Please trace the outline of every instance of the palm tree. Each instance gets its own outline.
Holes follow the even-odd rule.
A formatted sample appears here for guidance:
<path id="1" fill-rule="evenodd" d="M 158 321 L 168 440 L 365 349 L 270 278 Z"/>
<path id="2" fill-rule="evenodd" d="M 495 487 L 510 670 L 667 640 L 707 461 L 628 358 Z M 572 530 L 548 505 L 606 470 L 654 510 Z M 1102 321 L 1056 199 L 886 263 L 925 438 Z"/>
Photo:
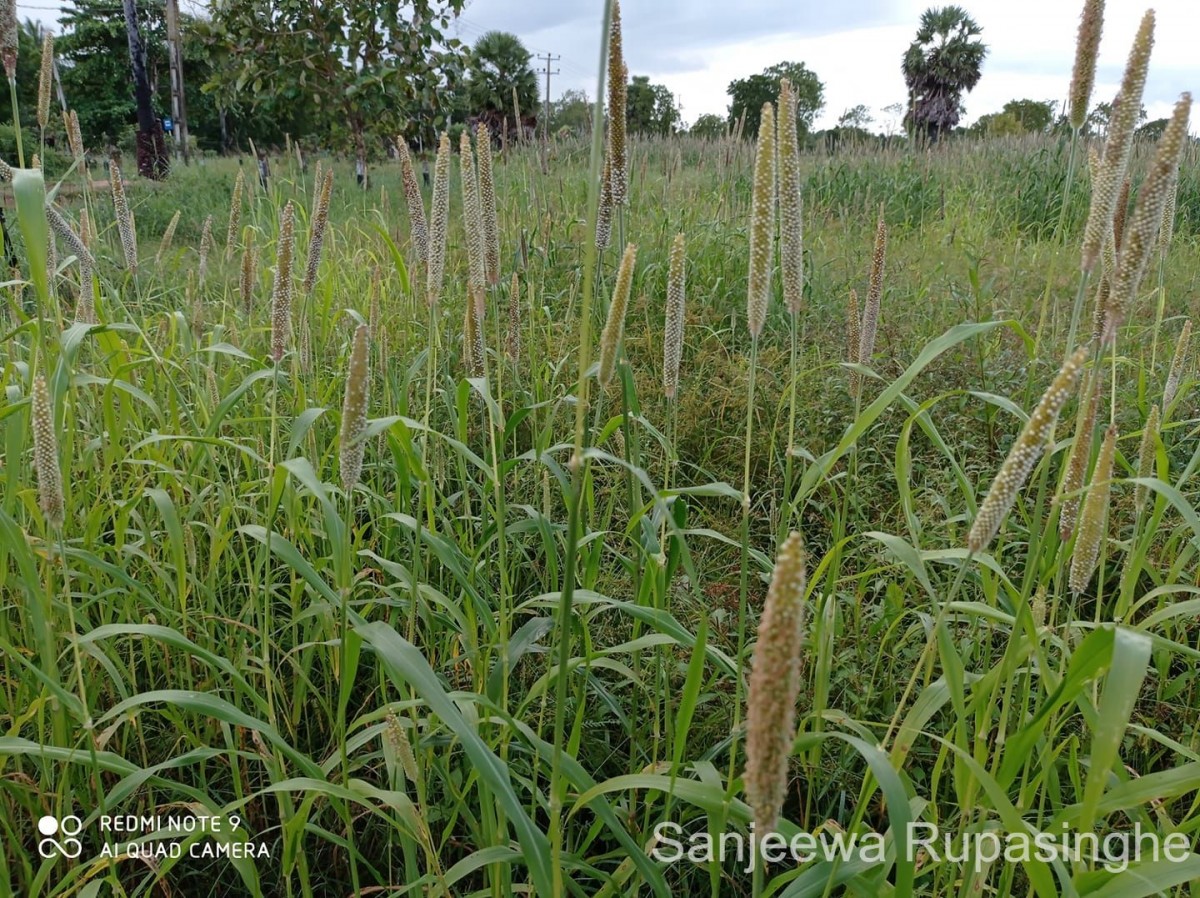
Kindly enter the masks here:
<path id="1" fill-rule="evenodd" d="M 517 36 L 507 32 L 489 31 L 478 39 L 468 58 L 468 95 L 472 111 L 489 122 L 495 132 L 503 120 L 508 119 L 510 128 L 515 126 L 513 119 L 513 92 L 515 88 L 522 117 L 536 112 L 538 98 L 536 77 L 529 64 L 531 56 Z"/>
<path id="2" fill-rule="evenodd" d="M 904 55 L 902 67 L 910 98 L 909 121 L 913 131 L 919 128 L 931 139 L 936 140 L 942 132 L 953 128 L 958 122 L 963 111 L 962 94 L 973 89 L 980 79 L 982 63 L 988 52 L 987 46 L 977 38 L 983 30 L 962 7 L 950 5 L 942 8 L 930 8 L 923 13 L 916 37 Z"/>

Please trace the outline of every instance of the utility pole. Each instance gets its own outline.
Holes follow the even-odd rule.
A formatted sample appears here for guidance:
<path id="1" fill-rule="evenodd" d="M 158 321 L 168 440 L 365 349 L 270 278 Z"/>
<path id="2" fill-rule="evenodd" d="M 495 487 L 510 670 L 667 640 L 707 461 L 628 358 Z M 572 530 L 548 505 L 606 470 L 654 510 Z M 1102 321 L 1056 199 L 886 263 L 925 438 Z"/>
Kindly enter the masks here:
<path id="1" fill-rule="evenodd" d="M 189 164 L 188 138 L 182 60 L 182 46 L 179 29 L 179 15 L 178 0 L 166 0 L 166 13 L 167 43 L 170 68 L 173 125 L 179 150 L 185 165 Z"/>
<path id="2" fill-rule="evenodd" d="M 139 28 L 135 0 L 123 0 L 123 6 L 134 86 L 138 128 L 136 139 L 136 157 L 139 174 L 150 179 L 159 179 L 165 177 L 169 170 L 169 163 L 162 137 L 161 123 L 157 121 L 153 109 L 153 99 L 147 70 L 145 46 Z"/>
<path id="3" fill-rule="evenodd" d="M 543 173 L 548 173 L 548 130 L 550 114 L 550 75 L 559 74 L 559 69 L 551 69 L 551 64 L 561 59 L 561 55 L 543 54 L 535 57 L 546 62 L 543 69 L 539 69 L 537 73 L 545 75 L 545 95 L 543 117 L 542 140 L 541 152 Z"/>

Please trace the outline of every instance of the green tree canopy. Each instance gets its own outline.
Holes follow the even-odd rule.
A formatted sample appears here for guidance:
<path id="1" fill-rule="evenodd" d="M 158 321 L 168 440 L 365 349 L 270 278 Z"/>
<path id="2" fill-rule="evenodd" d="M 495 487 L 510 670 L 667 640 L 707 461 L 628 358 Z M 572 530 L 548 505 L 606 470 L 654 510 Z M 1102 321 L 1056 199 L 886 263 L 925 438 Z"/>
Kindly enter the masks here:
<path id="1" fill-rule="evenodd" d="M 18 26 L 18 49 L 16 73 L 16 87 L 22 122 L 25 128 L 38 127 L 34 113 L 37 107 L 40 73 L 41 48 L 44 32 L 41 24 L 31 19 L 27 19 Z M 12 123 L 11 103 L 3 102 L 0 106 L 0 123 Z"/>
<path id="2" fill-rule="evenodd" d="M 103 0 L 74 0 L 73 5 L 65 9 L 59 21 L 63 29 L 62 35 L 56 38 L 55 49 L 60 62 L 60 76 L 67 102 L 76 111 L 85 145 L 94 150 L 121 143 L 136 121 L 134 95 L 131 81 L 129 49 L 122 6 Z M 141 34 L 146 48 L 148 72 L 152 85 L 156 85 L 155 112 L 161 116 L 170 109 L 164 13 L 162 6 L 140 2 L 137 6 Z"/>
<path id="3" fill-rule="evenodd" d="M 992 137 L 1010 136 L 1026 133 L 1026 129 L 1014 113 L 1006 110 L 1001 112 L 982 115 L 967 131 L 971 134 L 979 136 Z"/>
<path id="4" fill-rule="evenodd" d="M 1108 102 L 1099 102 L 1092 110 L 1085 121 L 1085 131 L 1089 133 L 1098 132 L 1104 132 L 1108 127 L 1113 111 L 1113 104 Z M 1147 112 L 1144 105 L 1139 107 L 1138 123 L 1144 122 L 1147 118 Z"/>
<path id="5" fill-rule="evenodd" d="M 299 4 L 288 0 L 225 0 L 213 6 L 214 38 L 229 48 L 229 65 L 214 70 L 216 85 L 231 88 L 233 96 L 257 109 L 265 98 L 314 104 L 331 138 L 349 140 L 360 157 L 367 155 L 366 135 L 390 140 L 407 121 L 428 118 L 435 127 L 446 118 L 441 96 L 447 71 L 458 67 L 461 43 L 445 34 L 453 17 L 462 10 L 465 0 L 362 0 L 352 3 Z"/>
<path id="6" fill-rule="evenodd" d="M 513 93 L 515 89 L 522 116 L 538 113 L 538 97 L 536 77 L 530 65 L 531 55 L 516 35 L 499 31 L 489 31 L 478 39 L 467 58 L 467 94 L 471 112 L 484 115 L 495 127 L 507 119 L 510 128 L 515 128 L 513 101 Z"/>
<path id="7" fill-rule="evenodd" d="M 566 90 L 558 99 L 551 102 L 550 114 L 551 118 L 551 127 L 556 130 L 565 127 L 577 132 L 584 132 L 590 130 L 592 120 L 593 108 L 585 92 L 581 90 Z"/>
<path id="8" fill-rule="evenodd" d="M 804 134 L 810 129 L 813 121 L 824 105 L 824 86 L 816 74 L 807 68 L 803 62 L 781 62 L 766 69 L 759 74 L 732 81 L 727 91 L 731 99 L 728 117 L 730 123 L 735 124 L 745 112 L 745 127 L 743 133 L 747 138 L 757 137 L 762 107 L 766 102 L 777 102 L 780 80 L 785 77 L 791 80 L 797 105 L 796 118 L 799 131 Z"/>
<path id="9" fill-rule="evenodd" d="M 956 126 L 963 112 L 962 95 L 974 88 L 981 77 L 981 65 L 989 49 L 978 38 L 983 29 L 960 6 L 951 5 L 940 8 L 930 8 L 923 13 L 916 37 L 903 56 L 902 69 L 910 95 L 909 124 L 934 139 Z"/>
<path id="10" fill-rule="evenodd" d="M 680 117 L 673 94 L 663 84 L 650 84 L 648 76 L 635 76 L 627 88 L 627 121 L 629 130 L 635 133 L 667 135 L 673 133 L 678 126 Z"/>
<path id="11" fill-rule="evenodd" d="M 726 117 L 710 113 L 699 116 L 689 129 L 690 135 L 708 139 L 718 139 L 725 136 L 728 130 L 728 123 Z"/>
<path id="12" fill-rule="evenodd" d="M 838 119 L 837 124 L 839 128 L 849 128 L 866 130 L 873 120 L 868 107 L 863 104 L 859 104 L 847 109 Z"/>
<path id="13" fill-rule="evenodd" d="M 1055 102 L 1051 100 L 1043 101 L 1037 101 L 1029 99 L 1007 101 L 1001 112 L 1010 115 L 1018 121 L 1023 131 L 1031 133 L 1040 133 L 1048 130 L 1054 119 Z"/>

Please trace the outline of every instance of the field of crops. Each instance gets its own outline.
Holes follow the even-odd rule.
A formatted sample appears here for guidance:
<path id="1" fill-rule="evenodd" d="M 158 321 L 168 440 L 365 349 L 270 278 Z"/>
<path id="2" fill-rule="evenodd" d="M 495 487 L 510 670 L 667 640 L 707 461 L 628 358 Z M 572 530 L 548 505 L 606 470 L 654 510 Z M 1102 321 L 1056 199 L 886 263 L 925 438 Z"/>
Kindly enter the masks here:
<path id="1" fill-rule="evenodd" d="M 0 302 L 0 886 L 17 895 L 423 895 L 1136 896 L 1196 894 L 1200 816 L 1200 405 L 1190 323 L 1200 285 L 1200 152 L 1187 134 L 1188 97 L 1157 144 L 1124 137 L 1118 114 L 1105 138 L 1048 137 L 798 153 L 786 93 L 753 140 L 635 139 L 595 119 L 594 135 L 524 145 L 471 129 L 441 143 L 427 187 L 405 151 L 370 168 L 367 189 L 356 188 L 352 163 L 280 150 L 263 185 L 253 158 L 203 160 L 154 185 L 84 154 L 62 175 L 13 159 L 2 189 L 13 269 Z"/>

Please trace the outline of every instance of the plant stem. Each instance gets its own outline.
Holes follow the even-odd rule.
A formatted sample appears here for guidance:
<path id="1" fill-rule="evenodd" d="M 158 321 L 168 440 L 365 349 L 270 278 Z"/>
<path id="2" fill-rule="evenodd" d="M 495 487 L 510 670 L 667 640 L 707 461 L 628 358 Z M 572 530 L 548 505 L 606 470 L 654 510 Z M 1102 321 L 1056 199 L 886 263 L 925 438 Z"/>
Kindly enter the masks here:
<path id="1" fill-rule="evenodd" d="M 567 685 L 567 667 L 571 655 L 573 606 L 581 513 L 583 476 L 586 466 L 587 412 L 591 358 L 592 307 L 596 259 L 595 240 L 585 241 L 581 295 L 579 360 L 576 393 L 573 453 L 569 463 L 571 475 L 568 503 L 568 527 L 559 603 L 556 622 L 559 638 L 550 794 L 550 835 L 554 898 L 565 894 L 562 852 L 563 830 L 561 823 L 563 797 L 561 793 L 561 753 L 566 749 L 563 742 Z M 600 46 L 597 94 L 593 109 L 587 208 L 588 212 L 589 234 L 595 231 L 599 194 L 598 186 L 603 144 L 603 102 L 608 45 L 613 2 L 606 0 Z"/>

